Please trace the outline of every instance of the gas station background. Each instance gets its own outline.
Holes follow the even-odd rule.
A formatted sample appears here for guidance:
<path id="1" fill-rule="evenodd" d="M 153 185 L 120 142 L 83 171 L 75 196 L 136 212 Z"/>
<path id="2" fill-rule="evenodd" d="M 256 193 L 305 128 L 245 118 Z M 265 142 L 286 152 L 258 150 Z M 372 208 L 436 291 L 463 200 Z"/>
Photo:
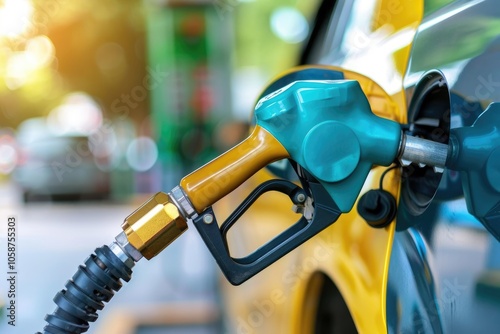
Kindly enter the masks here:
<path id="1" fill-rule="evenodd" d="M 146 0 L 106 0 L 0 0 L 0 218 L 15 214 L 19 221 L 19 326 L 14 331 L 0 320 L 0 333 L 28 333 L 43 329 L 43 315 L 54 310 L 53 296 L 94 248 L 109 243 L 120 229 L 123 219 L 154 192 L 170 190 L 186 174 L 237 143 L 248 134 L 253 107 L 264 86 L 278 74 L 297 64 L 311 30 L 319 1 L 299 0 Z M 282 262 L 242 287 L 232 287 L 226 282 L 194 229 L 190 230 L 154 260 L 140 262 L 134 270 L 134 277 L 100 315 L 99 321 L 91 327 L 89 334 L 218 333 L 249 332 L 253 314 L 262 314 L 264 327 L 286 316 L 277 306 L 269 316 L 259 308 L 272 296 L 258 286 L 264 280 L 269 289 L 280 286 L 275 272 L 295 271 Z M 440 232 L 456 242 L 445 243 L 443 258 L 452 274 L 464 267 L 478 269 L 490 259 L 485 256 L 493 242 L 464 215 L 456 215 L 455 208 L 449 212 L 470 232 L 450 224 Z M 259 222 L 270 230 L 280 228 L 262 219 L 277 223 L 279 209 L 289 210 L 276 202 L 265 203 L 267 216 L 258 211 Z M 241 203 L 234 199 L 243 195 L 242 191 L 215 210 L 222 217 Z M 425 11 L 430 13 L 450 4 L 451 0 L 426 0 Z M 465 43 L 458 53 L 462 59 L 485 41 L 471 37 L 476 43 Z M 490 310 L 468 306 L 486 318 L 499 307 L 497 302 Z M 0 319 L 4 318 L 1 305 L 7 300 L 4 286 L 0 284 Z M 498 36 L 498 25 L 496 20 L 488 29 L 487 36 Z M 355 16 L 362 22 L 370 9 L 360 7 Z M 0 246 L 5 245 L 5 227 L 0 226 Z M 255 245 L 265 235 L 254 229 Z M 450 60 L 457 54 L 442 53 L 437 56 Z M 498 268 L 500 261 L 496 258 L 488 266 Z M 452 253 L 460 262 L 448 262 Z M 225 308 L 231 308 L 233 316 L 227 316 Z M 454 252 L 459 244 L 463 253 Z M 372 71 L 384 72 L 383 66 Z"/>
<path id="2" fill-rule="evenodd" d="M 82 260 L 97 246 L 110 242 L 125 217 L 154 192 L 169 190 L 186 174 L 247 136 L 253 107 L 263 87 L 275 76 L 298 62 L 301 48 L 309 33 L 317 1 L 265 0 L 163 1 L 2 0 L 0 4 L 0 216 L 16 214 L 19 224 L 19 242 L 18 321 L 15 329 L 0 320 L 0 333 L 25 333 L 41 330 L 44 325 L 43 317 L 54 309 L 53 297 Z M 137 266 L 132 283 L 114 298 L 88 333 L 220 333 L 223 326 L 219 278 L 214 262 L 194 231 L 189 230 L 184 237 L 155 259 Z M 0 317 L 4 319 L 7 294 L 0 285 Z M 0 226 L 0 245 L 5 243 L 5 229 Z"/>
<path id="3" fill-rule="evenodd" d="M 245 136 L 253 107 L 261 88 L 274 76 L 297 63 L 301 46 L 309 33 L 309 22 L 317 5 L 316 1 L 249 1 L 227 0 L 205 1 L 54 1 L 5 0 L 0 7 L 0 143 L 0 173 L 8 176 L 29 159 L 24 148 L 26 138 L 17 139 L 22 121 L 42 117 L 55 136 L 82 136 L 91 138 L 91 149 L 97 167 L 109 175 L 109 192 L 114 199 L 122 199 L 136 193 L 169 189 L 183 175 L 232 145 Z M 64 176 L 65 170 L 60 168 L 59 173 Z"/>

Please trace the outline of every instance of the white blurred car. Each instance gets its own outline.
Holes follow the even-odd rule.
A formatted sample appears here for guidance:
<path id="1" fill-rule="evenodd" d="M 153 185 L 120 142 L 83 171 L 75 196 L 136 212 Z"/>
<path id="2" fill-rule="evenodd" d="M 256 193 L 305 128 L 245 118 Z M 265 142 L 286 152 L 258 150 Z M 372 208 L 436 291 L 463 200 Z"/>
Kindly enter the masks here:
<path id="1" fill-rule="evenodd" d="M 13 174 L 13 179 L 22 189 L 24 201 L 41 198 L 56 199 L 76 199 L 92 197 L 103 197 L 109 194 L 109 173 L 98 168 L 98 164 L 105 166 L 105 162 L 101 161 L 91 151 L 92 146 L 87 136 L 73 135 L 55 135 L 49 129 L 44 118 L 33 118 L 23 122 L 19 127 L 17 137 L 21 152 L 18 164 Z"/>

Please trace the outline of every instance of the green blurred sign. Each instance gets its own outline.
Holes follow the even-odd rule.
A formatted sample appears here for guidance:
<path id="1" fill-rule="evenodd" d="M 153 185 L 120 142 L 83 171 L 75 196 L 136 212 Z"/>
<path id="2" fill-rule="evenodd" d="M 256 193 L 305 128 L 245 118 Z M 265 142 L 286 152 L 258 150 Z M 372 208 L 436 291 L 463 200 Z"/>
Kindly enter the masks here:
<path id="1" fill-rule="evenodd" d="M 163 173 L 166 179 L 162 184 L 166 187 L 173 186 L 185 173 L 214 157 L 216 153 L 213 144 L 214 129 L 218 122 L 231 115 L 230 86 L 230 79 L 232 43 L 231 39 L 232 23 L 230 16 L 221 17 L 216 6 L 209 4 L 193 4 L 177 2 L 173 5 L 150 8 L 148 15 L 148 47 L 150 68 L 167 74 L 164 80 L 152 88 L 151 93 L 152 118 L 159 150 L 159 160 L 163 167 Z"/>

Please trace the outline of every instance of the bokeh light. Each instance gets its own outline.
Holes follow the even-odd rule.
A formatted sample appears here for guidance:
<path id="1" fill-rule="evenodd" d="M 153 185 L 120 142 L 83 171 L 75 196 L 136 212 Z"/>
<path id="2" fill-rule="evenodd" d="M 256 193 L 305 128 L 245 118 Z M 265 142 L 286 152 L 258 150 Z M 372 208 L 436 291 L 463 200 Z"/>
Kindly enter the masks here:
<path id="1" fill-rule="evenodd" d="M 15 134 L 11 129 L 2 129 L 0 132 L 0 174 L 9 174 L 13 171 L 16 166 L 19 159 L 16 142 L 14 138 Z"/>
<path id="2" fill-rule="evenodd" d="M 43 35 L 38 35 L 28 40 L 26 44 L 25 52 L 28 64 L 34 69 L 44 67 L 50 65 L 50 64 L 54 58 L 55 53 L 55 49 L 53 43 L 47 36 Z"/>
<path id="3" fill-rule="evenodd" d="M 126 73 L 127 68 L 127 64 L 125 54 L 123 47 L 116 43 L 105 43 L 98 48 L 96 52 L 95 57 L 96 63 L 98 67 L 102 74 L 109 78 L 116 80 L 121 79 Z"/>
<path id="4" fill-rule="evenodd" d="M 126 158 L 128 163 L 135 171 L 142 172 L 146 171 L 152 168 L 156 162 L 158 158 L 158 149 L 156 143 L 149 137 L 139 137 L 133 140 L 132 140 L 128 147 L 126 154 Z"/>
<path id="5" fill-rule="evenodd" d="M 4 174 L 8 174 L 12 172 L 16 165 L 17 161 L 17 153 L 13 146 L 10 145 L 5 143 L 0 143 L 0 173 Z"/>
<path id="6" fill-rule="evenodd" d="M 9 89 L 14 90 L 22 86 L 29 80 L 34 77 L 34 73 L 40 69 L 49 66 L 54 58 L 55 50 L 53 43 L 47 36 L 41 35 L 32 38 L 26 41 L 25 51 L 14 52 L 7 58 L 5 74 L 5 83 Z"/>
<path id="7" fill-rule="evenodd" d="M 309 26 L 307 20 L 301 12 L 295 8 L 291 7 L 280 7 L 273 12 L 271 16 L 271 30 L 276 36 L 288 43 L 299 43 L 305 40 L 309 33 Z"/>
<path id="8" fill-rule="evenodd" d="M 19 36 L 26 32 L 30 28 L 33 12 L 33 7 L 30 0 L 4 0 L 3 5 L 0 5 L 0 37 L 5 37 L 14 38 Z"/>
<path id="9" fill-rule="evenodd" d="M 81 92 L 76 92 L 68 95 L 60 106 L 52 110 L 49 114 L 47 119 L 49 128 L 54 134 L 61 135 L 75 134 L 76 135 L 89 135 L 97 131 L 102 124 L 103 118 L 100 106 L 88 94 Z"/>

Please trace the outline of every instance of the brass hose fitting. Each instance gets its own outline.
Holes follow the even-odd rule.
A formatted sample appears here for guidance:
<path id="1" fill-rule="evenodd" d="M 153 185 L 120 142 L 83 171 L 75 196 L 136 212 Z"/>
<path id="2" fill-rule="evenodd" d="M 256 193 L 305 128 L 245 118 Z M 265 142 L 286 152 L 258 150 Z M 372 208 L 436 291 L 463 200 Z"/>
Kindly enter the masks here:
<path id="1" fill-rule="evenodd" d="M 159 192 L 153 196 L 134 212 L 126 218 L 122 226 L 128 240 L 143 256 L 149 260 L 158 254 L 187 229 L 186 219 L 181 214 L 169 194 Z"/>

